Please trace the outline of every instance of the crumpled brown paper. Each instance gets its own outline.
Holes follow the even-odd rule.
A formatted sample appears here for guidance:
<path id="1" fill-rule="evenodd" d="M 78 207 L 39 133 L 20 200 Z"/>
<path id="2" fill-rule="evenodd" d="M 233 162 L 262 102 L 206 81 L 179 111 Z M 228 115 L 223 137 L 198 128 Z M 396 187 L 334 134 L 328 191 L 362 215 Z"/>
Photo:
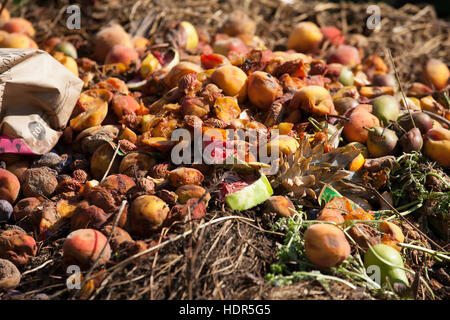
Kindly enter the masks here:
<path id="1" fill-rule="evenodd" d="M 0 49 L 0 153 L 33 154 L 43 154 L 49 152 L 57 143 L 69 119 L 79 97 L 82 87 L 84 83 L 50 55 L 42 50 L 8 49 Z"/>

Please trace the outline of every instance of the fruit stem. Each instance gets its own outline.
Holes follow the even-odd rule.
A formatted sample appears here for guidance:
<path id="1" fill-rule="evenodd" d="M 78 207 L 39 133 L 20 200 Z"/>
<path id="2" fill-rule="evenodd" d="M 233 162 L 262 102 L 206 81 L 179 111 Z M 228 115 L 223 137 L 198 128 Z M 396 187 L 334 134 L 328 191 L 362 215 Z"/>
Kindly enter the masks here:
<path id="1" fill-rule="evenodd" d="M 406 100 L 406 96 L 403 90 L 398 73 L 392 56 L 391 52 L 389 48 L 385 48 L 385 49 L 387 52 L 392 65 L 394 70 L 395 76 L 401 92 L 403 100 L 403 102 L 408 111 L 410 118 L 412 124 L 415 129 L 416 127 L 414 120 L 412 116 L 412 113 Z"/>

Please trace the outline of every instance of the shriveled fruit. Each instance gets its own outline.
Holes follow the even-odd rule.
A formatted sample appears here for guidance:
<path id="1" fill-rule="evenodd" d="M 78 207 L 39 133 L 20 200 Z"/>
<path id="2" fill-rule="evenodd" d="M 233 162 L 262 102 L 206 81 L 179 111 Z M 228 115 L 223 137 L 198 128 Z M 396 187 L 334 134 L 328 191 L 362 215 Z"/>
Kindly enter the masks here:
<path id="1" fill-rule="evenodd" d="M 98 259 L 97 264 L 102 265 L 108 262 L 111 256 L 111 250 L 110 246 L 107 242 L 107 238 L 99 231 L 92 229 L 80 229 L 75 231 L 74 231 L 68 235 L 63 245 L 63 258 L 66 265 L 78 265 L 82 270 L 86 270 L 88 268 Z M 99 256 L 104 246 L 107 245 L 101 256 Z"/>
<path id="2" fill-rule="evenodd" d="M 117 116 L 118 118 L 122 118 L 125 115 L 130 114 L 134 114 L 139 110 L 140 106 L 136 99 L 133 97 L 129 95 L 115 95 L 112 100 L 112 108 L 114 112 Z"/>
<path id="3" fill-rule="evenodd" d="M 326 268 L 336 266 L 342 263 L 350 254 L 350 246 L 342 230 L 335 226 L 328 224 L 322 224 L 318 223 L 311 226 L 306 230 L 304 238 L 305 240 L 305 252 L 309 260 L 317 266 Z"/>
<path id="4" fill-rule="evenodd" d="M 37 246 L 34 238 L 28 235 L 24 232 L 19 230 L 7 230 L 0 233 L 0 258 L 6 259 L 12 262 L 17 266 L 21 266 L 27 264 L 30 258 L 35 256 L 37 252 Z"/>
<path id="5" fill-rule="evenodd" d="M 18 286 L 20 282 L 21 278 L 21 274 L 20 272 L 14 264 L 8 260 L 4 259 L 0 259 L 0 289 L 12 289 Z"/>
<path id="6" fill-rule="evenodd" d="M 168 88 L 171 89 L 177 86 L 178 82 L 183 76 L 192 73 L 198 74 L 204 70 L 198 65 L 191 62 L 184 61 L 179 63 L 172 68 L 165 78 L 165 82 Z"/>
<path id="7" fill-rule="evenodd" d="M 134 177 L 135 173 L 139 175 L 146 175 L 147 173 L 155 163 L 155 160 L 149 155 L 145 153 L 132 152 L 126 155 L 122 160 L 119 167 L 119 172 L 131 177 Z"/>
<path id="8" fill-rule="evenodd" d="M 152 195 L 142 195 L 135 199 L 132 204 L 130 210 L 129 224 L 131 233 L 140 236 L 148 236 L 160 228 L 164 222 L 170 210 L 168 206 L 164 201 L 157 197 Z"/>
<path id="9" fill-rule="evenodd" d="M 50 197 L 56 189 L 58 182 L 55 176 L 50 172 L 44 168 L 31 168 L 26 170 L 23 176 L 23 180 L 22 187 L 24 195 L 28 197 L 35 197 L 39 196 Z"/>
<path id="10" fill-rule="evenodd" d="M 202 198 L 203 196 L 203 201 L 207 203 L 208 202 L 210 198 L 210 194 L 206 190 L 206 189 L 200 186 L 196 185 L 190 185 L 192 184 L 188 185 L 184 185 L 177 188 L 175 192 L 177 194 L 179 203 L 184 204 L 190 199 L 195 198 Z"/>
<path id="11" fill-rule="evenodd" d="M 179 167 L 171 171 L 170 171 L 168 176 L 169 182 L 173 187 L 178 187 L 189 184 L 200 185 L 204 178 L 203 174 L 198 170 L 193 168 Z"/>

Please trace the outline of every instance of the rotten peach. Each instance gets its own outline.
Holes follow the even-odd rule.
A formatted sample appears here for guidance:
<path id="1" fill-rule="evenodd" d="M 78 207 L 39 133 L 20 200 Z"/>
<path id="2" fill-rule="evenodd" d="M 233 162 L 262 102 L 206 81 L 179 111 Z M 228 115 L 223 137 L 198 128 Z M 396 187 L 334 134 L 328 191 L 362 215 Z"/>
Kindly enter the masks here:
<path id="1" fill-rule="evenodd" d="M 260 109 L 267 110 L 271 106 L 273 102 L 283 94 L 283 90 L 277 79 L 270 74 L 262 71 L 256 71 L 251 74 L 248 78 L 248 85 L 247 92 L 250 102 Z"/>
<path id="2" fill-rule="evenodd" d="M 53 194 L 58 184 L 56 177 L 48 170 L 44 168 L 31 168 L 26 170 L 23 176 L 23 180 L 22 185 L 23 194 L 27 197 L 36 197 L 40 196 L 49 197 Z"/>
<path id="3" fill-rule="evenodd" d="M 300 22 L 292 30 L 288 39 L 287 45 L 288 49 L 293 49 L 299 52 L 312 52 L 316 51 L 319 47 L 323 39 L 323 35 L 321 31 L 315 23 L 309 22 Z"/>
<path id="4" fill-rule="evenodd" d="M 137 51 L 133 48 L 128 47 L 130 46 L 121 45 L 114 45 L 116 46 L 112 47 L 105 59 L 105 64 L 110 64 L 121 63 L 127 67 L 133 63 L 137 63 L 139 59 L 139 58 Z"/>
<path id="5" fill-rule="evenodd" d="M 35 256 L 37 251 L 37 246 L 34 238 L 28 235 L 24 232 L 19 230 L 12 230 L 14 229 L 0 232 L 0 258 L 6 259 L 12 262 L 17 266 L 21 266 L 27 264 L 30 258 Z"/>
<path id="6" fill-rule="evenodd" d="M 306 86 L 297 91 L 294 95 L 289 106 L 295 109 L 299 108 L 306 112 L 314 114 L 319 115 L 333 114 L 335 111 L 333 101 L 331 97 L 329 92 L 325 88 L 318 86 Z"/>
<path id="7" fill-rule="evenodd" d="M 26 49 L 38 49 L 38 45 L 31 38 L 24 34 L 15 33 L 11 33 L 11 34 L 5 36 L 0 43 L 0 48 L 5 48 Z"/>
<path id="8" fill-rule="evenodd" d="M 196 185 L 200 185 L 204 179 L 203 174 L 198 170 L 193 168 L 179 167 L 171 171 L 170 170 L 168 177 L 170 185 L 174 187 L 180 187 L 184 185 L 188 185 L 191 184 Z"/>
<path id="9" fill-rule="evenodd" d="M 210 198 L 210 194 L 206 190 L 206 189 L 202 187 L 197 185 L 193 185 L 189 184 L 190 185 L 184 185 L 176 189 L 175 193 L 177 194 L 179 203 L 183 204 L 187 203 L 188 200 L 194 198 L 199 198 L 203 197 L 203 201 L 208 202 Z"/>
<path id="10" fill-rule="evenodd" d="M 24 34 L 30 37 L 34 37 L 35 33 L 36 33 L 34 28 L 30 21 L 20 17 L 16 17 L 12 18 L 2 26 L 2 29 L 10 33 L 17 33 Z"/>
<path id="11" fill-rule="evenodd" d="M 132 48 L 133 44 L 129 35 L 120 25 L 114 23 L 114 25 L 106 27 L 100 30 L 96 35 L 93 42 L 94 46 L 94 57 L 99 61 L 104 61 L 107 55 L 115 45 L 120 45 Z"/>
<path id="12" fill-rule="evenodd" d="M 441 61 L 437 59 L 429 59 L 426 63 L 423 72 L 423 76 L 424 82 L 430 85 L 433 85 L 437 90 L 441 90 L 445 88 L 447 84 L 450 77 L 450 72 L 446 64 Z"/>
<path id="13" fill-rule="evenodd" d="M 117 117 L 120 118 L 128 114 L 136 114 L 136 113 L 140 108 L 140 106 L 138 102 L 133 96 L 129 95 L 120 95 L 118 94 L 113 97 L 112 102 L 112 108 Z"/>
<path id="14" fill-rule="evenodd" d="M 11 203 L 14 203 L 18 196 L 20 189 L 20 183 L 18 179 L 14 174 L 9 171 L 4 169 L 0 169 L 0 198 L 1 200 L 5 200 Z"/>
<path id="15" fill-rule="evenodd" d="M 311 262 L 320 267 L 324 267 L 324 268 L 336 266 L 342 263 L 350 254 L 351 249 L 343 231 L 337 227 L 329 224 L 314 224 L 307 229 L 305 233 L 305 251 L 308 258 Z"/>
<path id="16" fill-rule="evenodd" d="M 63 243 L 63 258 L 66 265 L 78 265 L 82 270 L 86 270 L 88 268 L 98 259 L 98 264 L 102 265 L 109 261 L 111 254 L 111 250 L 110 246 L 107 242 L 107 238 L 99 231 L 92 229 L 81 229 L 71 232 Z M 104 246 L 105 249 L 100 257 L 100 255 Z"/>
<path id="17" fill-rule="evenodd" d="M 220 67 L 213 72 L 211 76 L 211 80 L 219 87 L 223 90 L 226 95 L 231 96 L 237 96 L 239 102 L 244 101 L 247 95 L 247 76 L 244 71 L 239 68 L 235 66 L 229 65 L 224 66 Z"/>
<path id="18" fill-rule="evenodd" d="M 164 201 L 157 197 L 152 195 L 141 195 L 132 202 L 129 219 L 129 225 L 131 233 L 140 236 L 148 236 L 160 228 L 163 224 L 170 210 L 168 206 Z"/>
<path id="19" fill-rule="evenodd" d="M 341 45 L 331 49 L 328 56 L 327 61 L 329 63 L 338 63 L 352 68 L 356 66 L 361 63 L 360 55 L 358 49 L 352 46 L 348 45 Z"/>
<path id="20" fill-rule="evenodd" d="M 450 130 L 443 128 L 433 128 L 428 130 L 425 136 L 424 150 L 424 154 L 431 159 L 437 162 L 444 167 L 450 167 Z"/>
<path id="21" fill-rule="evenodd" d="M 359 106 L 351 110 L 349 117 L 350 121 L 344 123 L 344 127 L 343 134 L 347 141 L 351 142 L 355 142 L 366 143 L 368 136 L 368 131 L 363 127 L 371 128 L 380 125 L 379 119 L 374 115 L 366 110 L 362 109 L 355 110 L 360 107 Z"/>
<path id="22" fill-rule="evenodd" d="M 109 189 L 114 190 L 120 193 L 121 194 L 126 194 L 130 189 L 136 185 L 133 179 L 126 175 L 122 174 L 112 174 L 105 178 L 100 185 L 102 187 Z"/>
<path id="23" fill-rule="evenodd" d="M 169 72 L 164 79 L 168 89 L 171 89 L 177 86 L 179 81 L 183 76 L 192 73 L 198 74 L 204 70 L 198 65 L 191 62 L 184 61 L 179 63 L 172 68 Z"/>
<path id="24" fill-rule="evenodd" d="M 58 51 L 53 54 L 53 57 L 77 77 L 79 76 L 78 66 L 74 58 L 67 56 L 63 53 Z"/>
<path id="25" fill-rule="evenodd" d="M 289 217 L 294 215 L 295 213 L 295 209 L 294 205 L 291 200 L 287 197 L 283 196 L 272 196 L 266 201 L 265 205 L 268 212 L 274 213 L 279 217 Z"/>
<path id="26" fill-rule="evenodd" d="M 245 44 L 240 38 L 236 37 L 220 40 L 215 41 L 213 48 L 214 53 L 219 54 L 220 54 L 229 58 L 234 54 L 246 54 L 249 50 Z"/>
<path id="27" fill-rule="evenodd" d="M 152 167 L 156 162 L 149 154 L 138 152 L 133 152 L 127 154 L 122 160 L 119 167 L 119 172 L 131 177 L 138 176 L 145 176 Z"/>

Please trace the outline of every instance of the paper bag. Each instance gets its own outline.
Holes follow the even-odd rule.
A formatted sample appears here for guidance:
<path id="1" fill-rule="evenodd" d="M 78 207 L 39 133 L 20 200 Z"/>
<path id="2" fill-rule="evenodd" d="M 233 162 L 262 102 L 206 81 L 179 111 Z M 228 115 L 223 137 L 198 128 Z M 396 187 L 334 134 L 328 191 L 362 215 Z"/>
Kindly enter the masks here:
<path id="1" fill-rule="evenodd" d="M 42 50 L 6 49 L 0 49 L 0 153 L 33 154 L 43 154 L 49 152 L 57 143 L 69 119 L 79 97 L 82 87 L 84 83 L 50 55 Z"/>

